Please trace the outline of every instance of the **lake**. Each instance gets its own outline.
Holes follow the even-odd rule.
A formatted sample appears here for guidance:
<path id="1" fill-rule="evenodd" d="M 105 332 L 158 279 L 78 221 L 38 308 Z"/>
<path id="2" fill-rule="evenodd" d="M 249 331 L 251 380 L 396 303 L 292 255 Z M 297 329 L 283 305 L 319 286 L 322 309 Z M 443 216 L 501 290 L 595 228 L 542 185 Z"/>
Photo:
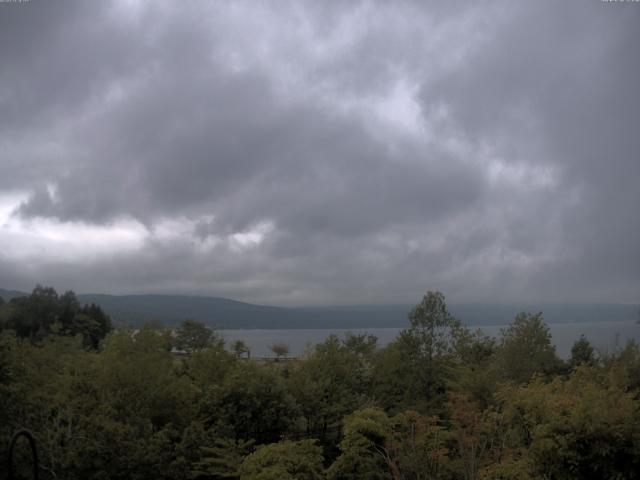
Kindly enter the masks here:
<path id="1" fill-rule="evenodd" d="M 225 340 L 228 348 L 234 340 L 242 340 L 250 347 L 252 356 L 257 357 L 270 357 L 274 356 L 269 347 L 275 343 L 283 343 L 288 344 L 291 356 L 299 356 L 314 345 L 323 342 L 329 335 L 334 334 L 343 337 L 348 331 L 357 334 L 369 333 L 378 337 L 378 345 L 383 346 L 391 342 L 398 334 L 401 328 L 372 328 L 368 329 L 264 329 L 218 330 Z M 568 358 L 573 344 L 581 335 L 585 335 L 595 348 L 602 352 L 611 352 L 623 347 L 629 339 L 634 339 L 640 343 L 640 326 L 632 321 L 613 322 L 555 323 L 549 324 L 552 340 L 556 347 L 558 355 L 564 358 Z M 487 325 L 479 327 L 486 334 L 499 338 L 501 330 L 507 325 Z"/>

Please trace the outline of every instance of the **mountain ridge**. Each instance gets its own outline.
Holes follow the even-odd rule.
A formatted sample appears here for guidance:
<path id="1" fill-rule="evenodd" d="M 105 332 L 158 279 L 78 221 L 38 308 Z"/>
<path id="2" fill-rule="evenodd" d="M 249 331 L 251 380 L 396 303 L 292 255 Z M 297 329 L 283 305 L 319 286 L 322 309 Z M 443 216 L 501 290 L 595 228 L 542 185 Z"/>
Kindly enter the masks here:
<path id="1" fill-rule="evenodd" d="M 400 328 L 408 326 L 408 314 L 412 305 L 393 304 L 299 307 L 284 307 L 254 304 L 226 298 L 194 295 L 172 295 L 156 294 L 116 295 L 91 293 L 76 295 L 82 304 L 95 303 L 101 306 L 112 318 L 117 326 L 139 326 L 147 322 L 160 322 L 167 325 L 175 325 L 187 318 L 203 322 L 218 329 L 323 329 Z M 533 312 L 542 311 L 547 323 L 603 322 L 637 320 L 639 308 L 635 305 L 609 303 L 591 304 L 566 303 L 562 304 L 510 304 L 468 303 L 449 305 L 451 313 L 469 326 L 496 325 L 507 325 L 520 311 Z M 23 292 L 0 289 L 0 296 L 7 301 L 14 297 L 29 295 Z"/>

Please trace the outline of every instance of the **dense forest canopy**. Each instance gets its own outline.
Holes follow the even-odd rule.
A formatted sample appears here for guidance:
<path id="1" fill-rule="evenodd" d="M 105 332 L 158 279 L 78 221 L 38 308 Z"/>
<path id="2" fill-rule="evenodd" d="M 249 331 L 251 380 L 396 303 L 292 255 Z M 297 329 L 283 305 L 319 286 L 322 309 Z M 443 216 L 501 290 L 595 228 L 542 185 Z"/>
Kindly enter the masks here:
<path id="1" fill-rule="evenodd" d="M 50 335 L 71 336 L 80 335 L 83 340 L 83 345 L 94 349 L 98 348 L 99 343 L 112 328 L 110 317 L 96 304 L 92 304 L 81 306 L 74 292 L 68 291 L 59 296 L 54 288 L 37 285 L 29 296 L 17 296 L 12 298 L 5 304 L 4 300 L 0 300 L 0 328 L 13 330 L 18 337 L 30 339 L 32 343 Z"/>
<path id="2" fill-rule="evenodd" d="M 238 341 L 228 350 L 217 333 L 197 321 L 185 320 L 176 330 L 150 325 L 138 330 L 112 329 L 108 315 L 95 305 L 81 306 L 72 291 L 58 296 L 54 289 L 37 286 L 30 296 L 0 302 L 0 450 L 6 450 L 11 433 L 22 427 L 33 431 L 40 454 L 41 478 L 86 479 L 240 479 L 244 480 L 321 479 L 636 479 L 640 465 L 640 349 L 634 341 L 614 353 L 598 354 L 584 337 L 577 339 L 568 362 L 558 358 L 542 313 L 518 315 L 497 340 L 468 329 L 449 312 L 443 294 L 429 291 L 409 314 L 408 325 L 391 344 L 381 349 L 372 335 L 332 336 L 300 358 L 291 358 L 275 344 L 273 361 L 252 358 L 246 345 Z M 29 456 L 21 443 L 15 463 L 28 472 Z"/>

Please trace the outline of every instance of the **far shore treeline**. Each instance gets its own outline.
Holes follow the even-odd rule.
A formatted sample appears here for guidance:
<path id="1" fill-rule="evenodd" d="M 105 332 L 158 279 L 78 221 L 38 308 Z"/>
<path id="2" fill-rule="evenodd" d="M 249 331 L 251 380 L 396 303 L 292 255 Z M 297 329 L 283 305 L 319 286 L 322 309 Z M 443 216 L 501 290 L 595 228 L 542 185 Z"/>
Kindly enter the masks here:
<path id="1" fill-rule="evenodd" d="M 206 296 L 145 294 L 114 295 L 85 293 L 75 296 L 81 305 L 98 305 L 110 315 L 114 327 L 130 326 L 135 328 L 151 322 L 159 322 L 167 326 L 177 326 L 186 318 L 198 321 L 218 330 L 231 329 L 351 329 L 406 328 L 407 312 L 412 308 L 411 304 L 395 304 L 291 307 L 269 306 L 243 302 L 226 298 Z M 510 304 L 482 303 L 472 303 L 448 305 L 449 311 L 468 326 L 508 325 L 518 313 L 544 311 L 546 323 L 634 322 L 640 320 L 640 306 L 632 304 L 598 303 L 591 304 L 575 303 L 540 303 L 528 304 L 523 302 Z M 0 297 L 7 301 L 13 298 L 29 296 L 26 292 L 0 289 Z"/>
<path id="2" fill-rule="evenodd" d="M 634 479 L 640 471 L 640 347 L 633 341 L 613 352 L 599 355 L 585 338 L 577 338 L 567 361 L 558 358 L 542 313 L 518 313 L 496 339 L 471 330 L 450 313 L 443 294 L 429 291 L 409 313 L 406 327 L 388 346 L 380 347 L 372 334 L 331 336 L 301 357 L 282 361 L 287 355 L 286 344 L 274 344 L 275 361 L 256 359 L 241 341 L 226 347 L 217 332 L 197 320 L 185 320 L 173 329 L 157 323 L 135 328 L 116 328 L 104 307 L 80 301 L 72 291 L 59 295 L 53 288 L 37 286 L 30 295 L 0 299 L 0 453 L 4 459 L 12 433 L 24 427 L 34 433 L 39 454 L 40 479 L 150 479 L 200 480 L 211 479 L 271 480 L 408 479 Z M 27 478 L 31 461 L 25 444 L 20 443 L 14 459 L 18 469 Z M 0 479 L 8 475 L 6 462 L 1 462 Z"/>

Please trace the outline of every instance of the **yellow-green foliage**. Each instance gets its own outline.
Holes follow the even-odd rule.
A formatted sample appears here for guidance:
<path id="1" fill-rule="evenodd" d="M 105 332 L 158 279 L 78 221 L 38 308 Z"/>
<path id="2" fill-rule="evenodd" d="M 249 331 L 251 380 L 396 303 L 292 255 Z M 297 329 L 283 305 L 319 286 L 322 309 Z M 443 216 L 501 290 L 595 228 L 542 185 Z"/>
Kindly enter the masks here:
<path id="1" fill-rule="evenodd" d="M 253 453 L 247 456 L 241 465 L 239 471 L 241 480 L 320 480 L 324 477 L 322 463 L 322 450 L 314 440 L 291 441 L 285 440 L 280 442 L 262 446 Z"/>
<path id="2" fill-rule="evenodd" d="M 28 427 L 36 436 L 41 463 L 41 478 L 76 480 L 330 479 L 334 480 L 389 479 L 487 480 L 492 479 L 633 479 L 640 470 L 640 348 L 633 342 L 620 351 L 596 358 L 586 340 L 577 342 L 570 364 L 557 358 L 541 316 L 520 315 L 497 342 L 479 333 L 472 333 L 448 316 L 443 295 L 429 294 L 412 314 L 412 326 L 390 345 L 379 349 L 371 336 L 330 337 L 303 357 L 285 362 L 262 362 L 227 352 L 220 340 L 201 326 L 190 324 L 189 331 L 205 333 L 209 341 L 192 343 L 190 355 L 176 356 L 170 352 L 176 340 L 169 330 L 158 328 L 113 331 L 94 348 L 83 335 L 61 335 L 52 330 L 21 336 L 6 327 L 0 333 L 0 450 L 6 449 L 12 431 Z M 41 300 L 47 289 L 37 297 L 39 306 L 57 303 Z M 5 463 L 1 462 L 0 479 L 7 475 Z M 27 465 L 19 450 L 18 460 Z M 0 310 L 16 307 L 6 303 Z"/>

